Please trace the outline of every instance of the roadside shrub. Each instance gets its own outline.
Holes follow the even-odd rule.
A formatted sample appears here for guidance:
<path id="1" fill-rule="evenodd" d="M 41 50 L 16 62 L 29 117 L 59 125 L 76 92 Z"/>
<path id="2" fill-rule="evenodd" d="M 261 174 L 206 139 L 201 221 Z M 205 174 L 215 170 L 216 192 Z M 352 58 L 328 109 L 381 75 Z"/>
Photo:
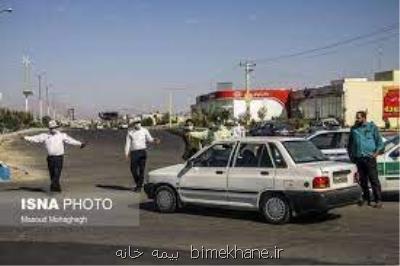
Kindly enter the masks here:
<path id="1" fill-rule="evenodd" d="M 154 125 L 154 121 L 153 118 L 149 117 L 142 119 L 141 124 L 144 126 L 152 126 Z"/>
<path id="2" fill-rule="evenodd" d="M 32 115 L 33 114 L 20 111 L 11 110 L 6 108 L 0 108 L 0 132 L 4 133 L 7 132 L 14 131 L 30 127 L 34 122 L 34 120 Z"/>

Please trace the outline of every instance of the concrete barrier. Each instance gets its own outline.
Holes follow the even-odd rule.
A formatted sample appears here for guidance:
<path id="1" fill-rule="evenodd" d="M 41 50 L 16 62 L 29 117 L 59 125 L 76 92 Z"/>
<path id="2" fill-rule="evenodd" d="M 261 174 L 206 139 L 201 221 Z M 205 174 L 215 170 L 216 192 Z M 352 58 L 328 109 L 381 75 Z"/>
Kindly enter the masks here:
<path id="1" fill-rule="evenodd" d="M 11 138 L 22 134 L 30 134 L 35 133 L 44 132 L 48 130 L 47 128 L 28 128 L 30 129 L 25 129 L 17 131 L 4 134 L 0 134 L 0 141 L 4 140 L 5 139 Z"/>

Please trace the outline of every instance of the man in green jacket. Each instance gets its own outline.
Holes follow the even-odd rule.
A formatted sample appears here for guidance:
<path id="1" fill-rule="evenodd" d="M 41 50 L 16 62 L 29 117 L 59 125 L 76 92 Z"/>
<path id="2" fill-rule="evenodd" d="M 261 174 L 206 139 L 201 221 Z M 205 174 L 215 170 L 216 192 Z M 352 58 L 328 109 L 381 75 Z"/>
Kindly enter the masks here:
<path id="1" fill-rule="evenodd" d="M 359 177 L 360 185 L 363 191 L 363 197 L 360 206 L 366 204 L 371 205 L 369 191 L 368 180 L 371 185 L 374 197 L 375 203 L 374 207 L 378 208 L 382 207 L 381 187 L 378 175 L 376 157 L 382 153 L 384 147 L 381 136 L 377 127 L 373 122 L 367 122 L 367 114 L 363 111 L 358 111 L 356 114 L 356 120 L 355 124 L 351 129 L 349 138 L 349 142 L 347 147 L 349 156 L 352 162 L 357 165 Z"/>

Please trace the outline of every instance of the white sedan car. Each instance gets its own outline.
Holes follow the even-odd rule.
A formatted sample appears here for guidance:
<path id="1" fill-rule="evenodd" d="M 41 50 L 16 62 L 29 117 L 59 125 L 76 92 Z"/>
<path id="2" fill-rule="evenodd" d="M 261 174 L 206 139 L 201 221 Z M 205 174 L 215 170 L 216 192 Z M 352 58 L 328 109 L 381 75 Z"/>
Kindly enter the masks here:
<path id="1" fill-rule="evenodd" d="M 340 128 L 342 129 L 330 130 L 324 130 L 318 131 L 311 135 L 306 138 L 309 140 L 326 155 L 329 159 L 333 160 L 344 161 L 349 161 L 349 157 L 347 151 L 347 145 L 349 137 L 350 132 L 350 128 Z"/>
<path id="2" fill-rule="evenodd" d="M 350 161 L 347 151 L 347 146 L 350 132 L 350 128 L 339 128 L 341 129 L 329 130 L 322 130 L 315 133 L 307 137 L 306 139 L 311 141 L 318 148 L 331 160 L 344 161 Z M 384 137 L 381 138 L 384 143 L 387 139 Z"/>
<path id="3" fill-rule="evenodd" d="M 378 173 L 382 188 L 382 192 L 386 193 L 399 192 L 399 184 L 400 174 L 399 167 L 400 163 L 399 150 L 399 135 L 389 138 L 381 137 L 384 144 L 384 152 L 380 155 L 377 158 Z M 330 130 L 325 130 L 317 132 L 306 138 L 320 149 L 322 153 L 332 160 L 350 162 L 350 159 L 347 152 L 347 145 L 350 132 L 350 128 L 342 128 L 344 129 Z"/>
<path id="4" fill-rule="evenodd" d="M 194 204 L 260 211 L 269 223 L 281 224 L 289 221 L 292 216 L 310 212 L 325 212 L 333 208 L 356 203 L 360 198 L 361 193 L 355 179 L 356 175 L 356 167 L 352 164 L 341 162 L 330 161 L 310 142 L 300 138 L 278 137 L 254 137 L 234 140 L 216 142 L 200 151 L 185 163 L 154 170 L 149 173 L 149 178 L 145 186 L 145 191 L 150 199 L 154 199 L 157 209 L 161 212 L 174 212 L 176 208 L 189 204 Z"/>

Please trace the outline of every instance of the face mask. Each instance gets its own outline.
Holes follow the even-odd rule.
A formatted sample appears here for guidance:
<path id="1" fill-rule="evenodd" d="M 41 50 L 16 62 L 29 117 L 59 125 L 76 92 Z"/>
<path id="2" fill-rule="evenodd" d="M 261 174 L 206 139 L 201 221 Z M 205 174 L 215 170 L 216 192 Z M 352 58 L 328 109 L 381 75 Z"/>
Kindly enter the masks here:
<path id="1" fill-rule="evenodd" d="M 193 126 L 193 125 L 190 125 L 186 128 L 191 131 L 191 129 L 192 131 L 194 127 Z"/>

